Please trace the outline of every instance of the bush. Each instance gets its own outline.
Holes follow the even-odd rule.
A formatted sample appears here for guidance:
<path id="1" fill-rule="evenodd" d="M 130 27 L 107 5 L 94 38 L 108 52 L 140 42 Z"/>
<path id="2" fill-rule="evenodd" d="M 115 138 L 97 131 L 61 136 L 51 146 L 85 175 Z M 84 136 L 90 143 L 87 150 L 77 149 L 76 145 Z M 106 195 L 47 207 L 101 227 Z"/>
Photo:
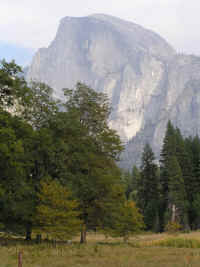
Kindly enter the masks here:
<path id="1" fill-rule="evenodd" d="M 168 222 L 168 223 L 165 227 L 165 231 L 172 234 L 179 232 L 181 229 L 182 228 L 180 224 L 176 222 Z"/>

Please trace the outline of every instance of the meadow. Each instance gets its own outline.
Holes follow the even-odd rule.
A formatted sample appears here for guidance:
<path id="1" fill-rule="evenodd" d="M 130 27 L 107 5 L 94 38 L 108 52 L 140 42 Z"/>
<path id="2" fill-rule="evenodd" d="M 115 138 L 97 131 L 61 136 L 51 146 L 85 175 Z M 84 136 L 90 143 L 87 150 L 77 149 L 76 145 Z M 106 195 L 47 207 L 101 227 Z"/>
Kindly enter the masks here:
<path id="1" fill-rule="evenodd" d="M 182 266 L 195 267 L 200 266 L 200 232 L 194 232 L 187 234 L 178 234 L 174 235 L 164 234 L 141 234 L 130 239 L 128 243 L 125 243 L 120 239 L 105 238 L 104 235 L 91 233 L 88 236 L 88 244 L 80 245 L 77 238 L 70 244 L 57 243 L 56 245 L 49 242 L 43 242 L 42 244 L 38 245 L 33 242 L 27 243 L 21 239 L 17 238 L 1 238 L 0 244 L 0 267 L 11 267 L 18 266 L 18 260 L 17 260 L 19 251 L 23 252 L 23 267 L 45 267 L 49 266 L 56 267 L 63 267 L 67 266 L 74 267 L 153 267 L 159 267 L 163 266 L 168 267 L 184 267 Z"/>

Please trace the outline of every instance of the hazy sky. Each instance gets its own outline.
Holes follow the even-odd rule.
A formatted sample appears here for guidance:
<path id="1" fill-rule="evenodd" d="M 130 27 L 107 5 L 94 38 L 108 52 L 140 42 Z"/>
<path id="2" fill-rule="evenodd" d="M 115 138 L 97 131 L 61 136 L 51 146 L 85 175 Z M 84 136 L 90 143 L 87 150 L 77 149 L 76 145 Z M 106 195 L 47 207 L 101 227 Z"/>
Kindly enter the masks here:
<path id="1" fill-rule="evenodd" d="M 95 13 L 101 13 L 108 14 L 132 21 L 145 27 L 154 30 L 172 44 L 177 51 L 200 55 L 200 35 L 199 31 L 200 25 L 200 0 L 110 0 L 0 0 L 0 58 L 5 57 L 9 59 L 14 57 L 20 65 L 29 63 L 34 51 L 40 47 L 48 46 L 51 41 L 54 37 L 61 18 L 67 16 L 86 16 Z"/>

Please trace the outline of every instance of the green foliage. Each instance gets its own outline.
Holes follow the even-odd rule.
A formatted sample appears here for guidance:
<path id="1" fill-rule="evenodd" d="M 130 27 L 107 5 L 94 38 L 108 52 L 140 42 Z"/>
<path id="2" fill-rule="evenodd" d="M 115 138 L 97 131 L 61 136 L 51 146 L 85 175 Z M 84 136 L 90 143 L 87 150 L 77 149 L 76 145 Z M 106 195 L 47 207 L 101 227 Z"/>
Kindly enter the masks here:
<path id="1" fill-rule="evenodd" d="M 183 162 L 187 162 L 187 155 L 185 152 L 184 143 L 181 135 L 179 130 L 174 128 L 170 122 L 168 122 L 167 129 L 161 154 L 161 184 L 163 203 L 162 212 L 163 218 L 163 222 L 164 226 L 169 222 L 176 222 L 181 224 L 185 229 L 189 227 L 188 220 L 188 203 L 186 191 L 186 186 L 188 174 L 185 170 Z M 183 172 L 184 170 L 185 181 L 183 177 Z"/>
<path id="2" fill-rule="evenodd" d="M 0 181 L 0 185 L 3 191 L 1 198 L 1 211 L 2 215 L 1 220 L 5 226 L 5 230 L 10 230 L 14 231 L 17 225 L 22 225 L 18 228 L 24 229 L 27 221 L 31 220 L 32 214 L 34 207 L 34 198 L 32 194 L 34 190 L 32 187 L 32 182 L 30 178 L 31 163 L 27 152 L 33 131 L 30 125 L 21 121 L 18 117 L 14 117 L 2 110 L 0 113 L 0 170 L 1 174 Z"/>
<path id="3" fill-rule="evenodd" d="M 183 229 L 189 229 L 189 225 L 195 229 L 200 228 L 200 216 L 199 212 L 200 202 L 200 140 L 198 136 L 194 137 L 183 138 L 179 129 L 168 123 L 161 153 L 160 168 L 156 165 L 152 148 L 147 144 L 144 148 L 140 170 L 134 167 L 132 173 L 121 171 L 116 164 L 119 159 L 123 147 L 119 137 L 108 125 L 108 121 L 111 109 L 106 95 L 96 92 L 91 88 L 79 82 L 73 90 L 65 89 L 63 104 L 53 98 L 53 89 L 43 83 L 32 83 L 28 86 L 23 77 L 20 67 L 13 62 L 0 61 L 0 210 L 1 214 L 0 223 L 4 230 L 22 234 L 26 232 L 29 239 L 33 226 L 39 231 L 44 230 L 57 237 L 64 237 L 68 238 L 79 230 L 81 224 L 82 242 L 86 241 L 86 232 L 91 229 L 102 229 L 115 236 L 122 236 L 126 241 L 130 235 L 135 233 L 146 225 L 146 230 L 159 231 L 179 223 Z M 141 215 L 135 204 L 140 208 Z M 44 178 L 51 177 L 50 181 Z"/>
<path id="4" fill-rule="evenodd" d="M 119 159 L 120 152 L 124 149 L 122 145 L 119 137 L 114 130 L 110 129 L 108 125 L 108 120 L 110 112 L 109 102 L 107 97 L 105 94 L 96 92 L 92 89 L 84 84 L 78 82 L 76 86 L 73 90 L 66 89 L 64 90 L 67 100 L 64 106 L 69 114 L 75 119 L 80 122 L 81 126 L 85 131 L 86 136 L 89 136 L 92 143 L 94 143 L 98 152 L 103 154 L 108 157 L 116 160 Z"/>
<path id="5" fill-rule="evenodd" d="M 161 169 L 161 178 L 160 178 L 162 189 L 163 198 L 167 201 L 168 197 L 168 193 L 169 189 L 168 190 L 169 179 L 169 175 L 168 170 L 169 172 L 168 164 L 170 163 L 168 163 L 171 157 L 176 155 L 176 145 L 175 134 L 175 130 L 173 126 L 170 121 L 169 121 L 167 125 L 166 133 L 163 141 L 163 145 L 160 157 L 161 157 L 160 161 Z"/>
<path id="6" fill-rule="evenodd" d="M 133 166 L 132 173 L 127 177 L 131 177 L 128 180 L 126 194 L 128 199 L 132 200 L 138 204 L 138 199 L 139 201 L 138 194 L 138 190 L 140 185 L 141 179 L 141 174 L 139 170 L 136 166 Z"/>
<path id="7" fill-rule="evenodd" d="M 182 227 L 178 222 L 168 222 L 165 227 L 165 231 L 171 234 L 172 234 L 176 233 L 180 231 Z"/>
<path id="8" fill-rule="evenodd" d="M 144 221 L 147 228 L 149 230 L 159 231 L 159 200 L 160 196 L 159 189 L 159 182 L 157 174 L 157 167 L 153 160 L 155 160 L 153 152 L 149 144 L 146 144 L 142 155 L 141 172 L 140 170 L 141 176 L 138 184 L 137 203 L 141 210 L 144 217 Z"/>
<path id="9" fill-rule="evenodd" d="M 65 131 L 67 133 L 65 141 L 68 145 L 69 150 L 68 169 L 72 174 L 69 181 L 75 194 L 79 201 L 80 205 L 81 218 L 84 223 L 84 230 L 85 232 L 90 228 L 98 227 L 104 223 L 105 212 L 112 208 L 111 202 L 106 206 L 106 202 L 110 201 L 116 184 L 122 183 L 120 180 L 121 174 L 114 161 L 117 160 L 122 149 L 122 145 L 118 136 L 115 132 L 109 128 L 107 123 L 110 110 L 108 103 L 108 100 L 104 94 L 98 93 L 85 85 L 80 83 L 79 82 L 74 90 L 65 90 L 65 94 L 67 98 L 65 105 L 67 112 L 67 118 L 71 123 L 67 122 Z"/>
<path id="10" fill-rule="evenodd" d="M 123 185 L 124 185 L 125 193 L 127 200 L 130 198 L 131 191 L 132 193 L 135 188 L 136 190 L 133 178 L 131 174 L 127 171 L 123 171 L 121 177 Z"/>
<path id="11" fill-rule="evenodd" d="M 43 83 L 37 82 L 31 82 L 28 93 L 27 94 L 27 99 L 30 101 L 27 101 L 21 116 L 32 125 L 34 129 L 39 129 L 43 127 L 49 127 L 50 120 L 54 119 L 54 116 L 57 114 L 60 102 L 59 101 L 54 99 L 52 95 L 54 90 L 47 85 Z"/>
<path id="12" fill-rule="evenodd" d="M 137 188 L 137 186 L 139 183 L 141 178 L 141 174 L 139 168 L 138 170 L 137 166 L 133 166 L 132 173 L 131 175 L 133 180 L 133 187 L 136 188 Z"/>
<path id="13" fill-rule="evenodd" d="M 26 95 L 29 90 L 25 81 L 23 77 L 22 76 L 22 69 L 13 61 L 9 62 L 8 64 L 5 60 L 1 60 L 3 61 L 0 61 L 0 109 L 2 108 L 7 109 L 17 104 L 19 109 L 26 101 Z"/>
<path id="14" fill-rule="evenodd" d="M 42 83 L 31 83 L 29 87 L 20 74 L 22 69 L 13 62 L 9 63 L 2 61 L 0 70 L 1 92 L 1 107 L 5 108 L 14 107 L 20 107 L 20 113 L 10 114 L 1 109 L 0 118 L 0 167 L 1 175 L 0 179 L 1 193 L 0 199 L 1 205 L 2 222 L 6 229 L 22 233 L 27 232 L 27 239 L 31 238 L 31 230 L 38 225 L 37 217 L 40 218 L 39 226 L 47 231 L 51 231 L 54 235 L 59 236 L 65 232 L 68 237 L 80 228 L 80 219 L 82 220 L 85 232 L 89 229 L 105 225 L 111 224 L 112 217 L 108 223 L 105 214 L 114 214 L 115 206 L 124 201 L 124 191 L 122 190 L 121 173 L 115 162 L 118 158 L 123 148 L 118 135 L 108 127 L 108 117 L 110 113 L 109 101 L 105 95 L 97 92 L 83 84 L 78 83 L 74 90 L 64 90 L 67 99 L 63 105 L 52 98 L 52 88 Z M 50 182 L 45 181 L 44 177 L 52 177 Z"/>
<path id="15" fill-rule="evenodd" d="M 200 227 L 200 193 L 198 193 L 193 196 L 192 209 L 194 216 L 193 227 L 195 226 L 195 228 L 199 229 Z"/>
<path id="16" fill-rule="evenodd" d="M 62 239 L 69 239 L 75 235 L 80 231 L 81 225 L 81 221 L 78 219 L 79 213 L 77 210 L 78 206 L 78 202 L 72 198 L 72 194 L 66 187 L 62 185 L 56 180 L 49 179 L 44 181 L 41 181 L 40 185 L 41 185 L 40 191 L 38 194 L 39 204 L 37 207 L 37 211 L 35 220 L 39 223 L 39 230 L 42 230 L 42 232 L 50 233 L 51 237 Z"/>
<path id="17" fill-rule="evenodd" d="M 2 85 L 1 90 L 1 106 L 6 107 L 12 106 L 20 108 L 20 112 L 14 116 L 2 110 L 0 116 L 0 166 L 1 174 L 0 185 L 2 189 L 0 196 L 2 219 L 5 229 L 23 233 L 26 229 L 29 239 L 32 227 L 49 232 L 56 237 L 66 236 L 68 238 L 79 230 L 81 220 L 85 232 L 89 229 L 99 227 L 110 227 L 119 208 L 125 200 L 120 171 L 114 162 L 118 159 L 123 147 L 117 134 L 108 127 L 108 117 L 110 113 L 109 101 L 104 94 L 99 93 L 79 82 L 74 90 L 65 90 L 66 101 L 61 112 L 59 109 L 60 103 L 54 100 L 52 96 L 52 89 L 43 83 L 31 83 L 29 87 L 20 75 L 21 69 L 14 62 L 10 63 L 3 61 L 0 73 Z M 128 206 L 121 212 L 130 213 Z M 48 181 L 44 180 L 45 177 L 53 177 Z"/>
<path id="18" fill-rule="evenodd" d="M 106 229 L 108 234 L 112 236 L 123 237 L 124 241 L 128 241 L 129 237 L 137 233 L 143 229 L 144 229 L 144 227 L 143 218 L 138 209 L 133 201 L 126 201 L 118 207 L 118 211 L 115 215 L 114 220 L 110 229 L 108 228 Z"/>
<path id="19" fill-rule="evenodd" d="M 109 129 L 107 123 L 110 112 L 109 101 L 105 94 L 95 92 L 94 90 L 82 83 L 77 83 L 76 87 L 72 90 L 68 89 L 64 89 L 64 93 L 67 99 L 65 106 L 66 106 L 68 112 L 74 113 L 81 123 L 83 127 L 87 128 L 88 134 L 96 138 L 103 133 Z"/>
<path id="20" fill-rule="evenodd" d="M 159 199 L 152 199 L 151 201 L 150 199 L 146 206 L 144 212 L 143 217 L 144 215 L 144 221 L 146 228 L 144 229 L 148 230 L 151 230 L 153 232 L 159 232 L 160 230 L 160 226 L 159 209 Z"/>
<path id="21" fill-rule="evenodd" d="M 186 194 L 184 185 L 184 181 L 182 177 L 182 174 L 181 169 L 175 156 L 174 156 L 170 158 L 168 167 L 169 169 L 169 182 L 168 189 L 169 187 L 168 200 L 168 215 L 170 215 L 169 220 L 175 221 L 185 226 L 188 223 L 187 218 L 187 203 Z M 173 211 L 173 207 L 174 205 L 174 209 Z"/>

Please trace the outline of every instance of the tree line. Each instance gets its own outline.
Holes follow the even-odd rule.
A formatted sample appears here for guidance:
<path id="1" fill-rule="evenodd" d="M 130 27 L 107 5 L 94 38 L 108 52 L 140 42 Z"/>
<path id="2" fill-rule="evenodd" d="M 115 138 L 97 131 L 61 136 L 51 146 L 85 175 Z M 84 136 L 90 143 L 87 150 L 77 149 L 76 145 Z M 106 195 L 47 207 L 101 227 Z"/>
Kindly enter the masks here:
<path id="1" fill-rule="evenodd" d="M 150 145 L 146 143 L 142 155 L 140 168 L 134 166 L 131 173 L 120 169 L 117 165 L 123 146 L 117 133 L 108 127 L 108 120 L 111 110 L 106 94 L 98 93 L 83 83 L 79 83 L 72 89 L 63 89 L 63 101 L 56 100 L 53 96 L 53 89 L 43 83 L 32 82 L 28 84 L 24 79 L 21 68 L 13 62 L 8 63 L 3 60 L 0 64 L 0 230 L 9 233 L 24 235 L 28 241 L 32 238 L 32 233 L 45 234 L 57 239 L 69 239 L 80 232 L 80 242 L 86 242 L 86 233 L 90 230 L 102 231 L 107 235 L 123 237 L 126 241 L 129 236 L 143 229 L 156 232 L 161 232 L 173 228 L 185 230 L 196 229 L 200 228 L 200 140 L 199 136 L 191 137 L 183 137 L 179 129 L 168 122 L 159 161 L 155 157 Z"/>
<path id="2" fill-rule="evenodd" d="M 26 236 L 27 241 L 31 239 L 32 233 L 49 234 L 52 238 L 69 239 L 80 232 L 80 242 L 86 242 L 86 233 L 90 230 L 98 230 L 113 236 L 120 236 L 127 240 L 130 235 L 144 228 L 143 217 L 134 201 L 126 197 L 126 186 L 123 179 L 123 175 L 116 163 L 119 159 L 123 147 L 119 137 L 116 132 L 108 127 L 108 120 L 110 112 L 109 102 L 105 94 L 95 92 L 92 88 L 78 82 L 74 89 L 64 89 L 62 102 L 57 100 L 53 97 L 53 89 L 43 83 L 32 82 L 28 84 L 23 77 L 22 69 L 13 61 L 9 63 L 3 60 L 0 64 L 0 230 L 7 233 L 13 233 Z"/>
<path id="3" fill-rule="evenodd" d="M 160 156 L 160 160 L 156 163 L 154 154 L 149 144 L 146 144 L 143 151 L 140 168 L 133 167 L 132 173 L 124 173 L 124 182 L 126 185 L 126 194 L 128 199 L 133 199 L 136 203 L 142 213 L 147 230 L 158 232 L 172 229 L 176 230 L 181 229 L 185 231 L 199 229 L 200 225 L 200 139 L 198 136 L 192 137 L 183 137 L 179 129 L 173 126 L 169 120 L 167 127 Z"/>

